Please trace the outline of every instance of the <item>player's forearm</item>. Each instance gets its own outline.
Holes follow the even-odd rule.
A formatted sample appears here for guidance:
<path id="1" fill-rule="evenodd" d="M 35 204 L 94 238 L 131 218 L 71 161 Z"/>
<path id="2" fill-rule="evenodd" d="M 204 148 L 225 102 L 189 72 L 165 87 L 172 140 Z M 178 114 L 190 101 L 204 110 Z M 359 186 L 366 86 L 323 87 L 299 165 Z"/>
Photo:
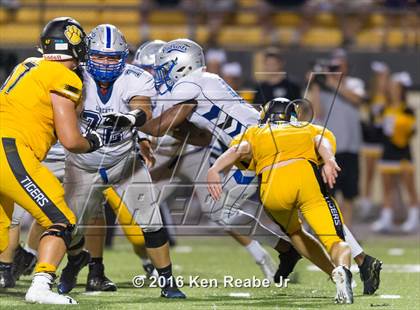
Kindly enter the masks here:
<path id="1" fill-rule="evenodd" d="M 89 141 L 82 136 L 79 129 L 79 125 L 75 107 L 75 104 L 70 100 L 66 98 L 56 94 L 51 93 L 51 97 L 53 106 L 54 121 L 55 131 L 58 138 L 61 143 L 65 148 L 71 152 L 76 153 L 83 153 L 89 151 L 91 147 Z"/>
<path id="2" fill-rule="evenodd" d="M 249 157 L 250 153 L 250 148 L 248 143 L 246 142 L 242 142 L 238 145 L 232 146 L 219 157 L 214 164 L 211 169 L 212 169 L 217 172 L 221 172 L 223 171 L 230 170 L 234 164 L 234 163 L 238 161 Z"/>
<path id="3" fill-rule="evenodd" d="M 172 132 L 172 136 L 177 139 L 183 142 L 186 141 L 186 143 L 197 146 L 201 146 L 203 147 L 208 146 L 211 142 L 212 138 L 212 134 L 207 130 L 199 128 L 190 122 L 186 120 L 176 128 L 177 129 Z"/>
<path id="4" fill-rule="evenodd" d="M 234 164 L 241 156 L 239 152 L 235 151 L 235 147 L 231 147 L 218 158 L 211 168 L 213 170 L 218 173 L 223 172 L 221 171 L 229 170 Z"/>
<path id="5" fill-rule="evenodd" d="M 59 139 L 62 145 L 69 151 L 73 153 L 84 153 L 88 152 L 91 148 L 91 146 L 87 139 L 86 139 L 82 136 L 79 133 L 79 136 L 74 136 L 73 138 Z"/>
<path id="6" fill-rule="evenodd" d="M 315 139 L 315 142 L 317 147 L 317 151 L 319 155 L 320 155 L 324 162 L 326 162 L 332 159 L 336 160 L 335 159 L 334 153 L 332 147 L 326 138 L 321 136 L 322 135 L 318 135 Z"/>
<path id="7" fill-rule="evenodd" d="M 136 96 L 130 100 L 129 106 L 131 111 L 135 111 L 137 110 L 141 111 L 145 114 L 146 118 L 146 122 L 152 118 L 151 105 L 151 101 L 149 97 L 141 96 Z"/>
<path id="8" fill-rule="evenodd" d="M 153 136 L 159 137 L 163 136 L 173 129 L 180 125 L 189 115 L 192 111 L 193 107 L 187 104 L 180 104 L 174 106 L 163 112 L 160 116 L 149 121 L 142 127 L 141 126 L 141 131 Z"/>

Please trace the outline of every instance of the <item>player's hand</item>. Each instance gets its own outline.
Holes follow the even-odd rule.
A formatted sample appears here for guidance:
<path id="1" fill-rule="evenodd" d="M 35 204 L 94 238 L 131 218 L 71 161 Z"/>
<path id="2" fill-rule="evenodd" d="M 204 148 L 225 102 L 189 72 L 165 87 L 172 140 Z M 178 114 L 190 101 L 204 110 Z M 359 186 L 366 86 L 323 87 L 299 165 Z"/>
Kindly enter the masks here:
<path id="1" fill-rule="evenodd" d="M 90 149 L 86 152 L 88 153 L 93 152 L 102 147 L 103 145 L 103 141 L 100 135 L 95 131 L 92 130 L 87 132 L 82 136 L 88 141 L 90 145 Z"/>
<path id="2" fill-rule="evenodd" d="M 333 188 L 336 182 L 336 178 L 338 177 L 338 172 L 342 170 L 341 169 L 336 162 L 334 158 L 332 158 L 325 162 L 321 172 L 322 172 L 323 181 L 331 188 Z"/>
<path id="3" fill-rule="evenodd" d="M 156 160 L 153 153 L 153 150 L 148 140 L 143 140 L 139 142 L 140 150 L 141 153 L 146 165 L 149 169 L 154 167 Z"/>
<path id="4" fill-rule="evenodd" d="M 104 126 L 108 126 L 114 128 L 128 128 L 133 127 L 136 121 L 136 117 L 134 113 L 128 112 L 130 113 L 110 112 L 102 114 L 103 119 L 104 119 L 102 123 Z"/>
<path id="5" fill-rule="evenodd" d="M 216 201 L 220 199 L 223 192 L 221 184 L 221 179 L 219 173 L 210 168 L 208 171 L 207 180 L 207 184 L 208 190 L 213 199 Z"/>

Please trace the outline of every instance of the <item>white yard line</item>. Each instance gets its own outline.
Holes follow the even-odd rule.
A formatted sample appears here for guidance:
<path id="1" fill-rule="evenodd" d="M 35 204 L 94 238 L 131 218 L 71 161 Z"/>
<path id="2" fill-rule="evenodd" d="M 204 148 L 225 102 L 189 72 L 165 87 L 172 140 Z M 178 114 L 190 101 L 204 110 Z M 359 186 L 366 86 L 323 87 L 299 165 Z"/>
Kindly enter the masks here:
<path id="1" fill-rule="evenodd" d="M 190 246 L 178 246 L 174 247 L 173 251 L 177 253 L 191 253 L 192 251 L 192 247 Z"/>
<path id="2" fill-rule="evenodd" d="M 400 256 L 404 255 L 405 251 L 404 249 L 400 248 L 390 248 L 388 251 L 388 255 L 393 256 Z"/>
<path id="3" fill-rule="evenodd" d="M 233 297 L 242 298 L 246 297 L 244 298 L 248 298 L 250 297 L 250 293 L 242 292 L 233 292 L 228 294 L 230 295 L 228 296 Z"/>
<path id="4" fill-rule="evenodd" d="M 384 264 L 382 267 L 382 272 L 397 273 L 420 273 L 420 264 Z M 306 267 L 308 271 L 321 271 L 317 266 L 313 265 L 310 265 Z M 358 266 L 352 265 L 351 270 L 353 272 L 359 272 Z"/>
<path id="5" fill-rule="evenodd" d="M 402 297 L 399 295 L 381 295 L 378 297 L 385 299 L 398 299 Z"/>

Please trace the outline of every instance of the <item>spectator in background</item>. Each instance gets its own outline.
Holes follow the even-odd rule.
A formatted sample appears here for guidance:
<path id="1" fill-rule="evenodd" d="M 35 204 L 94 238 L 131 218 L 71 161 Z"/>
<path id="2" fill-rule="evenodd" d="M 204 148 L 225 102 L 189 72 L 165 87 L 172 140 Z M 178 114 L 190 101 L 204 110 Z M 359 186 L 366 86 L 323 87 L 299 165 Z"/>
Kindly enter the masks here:
<path id="1" fill-rule="evenodd" d="M 221 72 L 221 76 L 225 81 L 229 85 L 245 100 L 249 103 L 252 102 L 254 95 L 254 89 L 244 88 L 244 81 L 243 77 L 241 64 L 238 62 L 231 62 L 229 63 L 225 63 L 222 67 Z"/>
<path id="2" fill-rule="evenodd" d="M 385 108 L 382 127 L 384 135 L 383 154 L 379 166 L 382 175 L 383 193 L 384 200 L 383 205 L 379 219 L 372 226 L 372 230 L 376 232 L 390 232 L 394 231 L 393 215 L 393 204 L 395 196 L 398 190 L 399 178 L 401 178 L 401 184 L 407 189 L 409 200 L 409 207 L 406 221 L 401 226 L 401 230 L 406 233 L 410 233 L 416 231 L 419 226 L 419 206 L 414 177 L 415 169 L 412 159 L 410 147 L 410 142 L 415 130 L 415 116 L 413 110 L 407 106 L 407 88 L 412 84 L 410 75 L 406 72 L 401 72 L 392 75 L 390 84 L 388 88 L 389 92 L 389 105 Z"/>
<path id="3" fill-rule="evenodd" d="M 334 188 L 335 192 L 341 192 L 343 200 L 340 204 L 344 219 L 346 224 L 350 227 L 352 220 L 352 212 L 354 199 L 358 196 L 359 176 L 359 160 L 358 153 L 361 145 L 362 135 L 359 112 L 359 108 L 363 101 L 365 94 L 364 84 L 362 80 L 347 75 L 348 71 L 348 64 L 346 52 L 342 49 L 334 51 L 329 67 L 322 71 L 328 70 L 330 73 L 325 75 L 323 80 L 312 83 L 309 91 L 308 98 L 312 101 L 318 122 L 329 129 L 335 134 L 337 141 L 336 160 L 341 169 Z"/>
<path id="4" fill-rule="evenodd" d="M 242 68 L 239 62 L 231 62 L 230 63 L 226 63 L 222 65 L 221 72 L 221 76 L 226 82 L 229 85 L 236 91 L 240 90 L 242 86 Z"/>
<path id="5" fill-rule="evenodd" d="M 264 73 L 263 71 L 264 80 L 257 86 L 253 103 L 261 105 L 276 97 L 284 97 L 293 100 L 301 98 L 301 90 L 298 84 L 289 79 L 284 69 L 285 62 L 281 56 L 280 51 L 276 48 L 269 48 L 264 53 Z"/>
<path id="6" fill-rule="evenodd" d="M 227 60 L 226 53 L 222 48 L 211 48 L 206 51 L 205 55 L 206 61 L 206 66 L 207 72 L 214 73 L 220 75 L 221 75 L 221 72 L 222 66 L 226 61 Z"/>
<path id="7" fill-rule="evenodd" d="M 360 214 L 362 218 L 366 218 L 370 215 L 373 206 L 372 201 L 372 192 L 373 182 L 376 170 L 377 162 L 382 154 L 382 144 L 383 140 L 382 131 L 382 120 L 383 112 L 385 108 L 387 99 L 387 90 L 389 85 L 390 71 L 386 63 L 375 61 L 370 65 L 373 73 L 369 89 L 367 103 L 364 107 L 364 121 L 362 122 L 363 136 L 363 142 L 362 154 L 365 164 L 365 169 L 362 196 L 359 202 L 360 210 Z"/>

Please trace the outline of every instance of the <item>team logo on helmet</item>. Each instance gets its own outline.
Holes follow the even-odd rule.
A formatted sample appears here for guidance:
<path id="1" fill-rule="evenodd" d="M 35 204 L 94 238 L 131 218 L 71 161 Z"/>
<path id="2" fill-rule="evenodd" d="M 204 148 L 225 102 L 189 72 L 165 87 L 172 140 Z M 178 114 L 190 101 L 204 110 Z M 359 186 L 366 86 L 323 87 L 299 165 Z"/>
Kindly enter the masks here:
<path id="1" fill-rule="evenodd" d="M 82 40 L 82 32 L 77 26 L 73 25 L 68 25 L 70 26 L 67 26 L 64 32 L 64 33 L 66 37 L 72 45 L 78 45 Z"/>
<path id="2" fill-rule="evenodd" d="M 172 44 L 167 47 L 166 46 L 163 50 L 164 53 L 169 53 L 173 51 L 177 51 L 185 53 L 187 50 L 188 46 L 187 46 L 184 44 Z"/>

